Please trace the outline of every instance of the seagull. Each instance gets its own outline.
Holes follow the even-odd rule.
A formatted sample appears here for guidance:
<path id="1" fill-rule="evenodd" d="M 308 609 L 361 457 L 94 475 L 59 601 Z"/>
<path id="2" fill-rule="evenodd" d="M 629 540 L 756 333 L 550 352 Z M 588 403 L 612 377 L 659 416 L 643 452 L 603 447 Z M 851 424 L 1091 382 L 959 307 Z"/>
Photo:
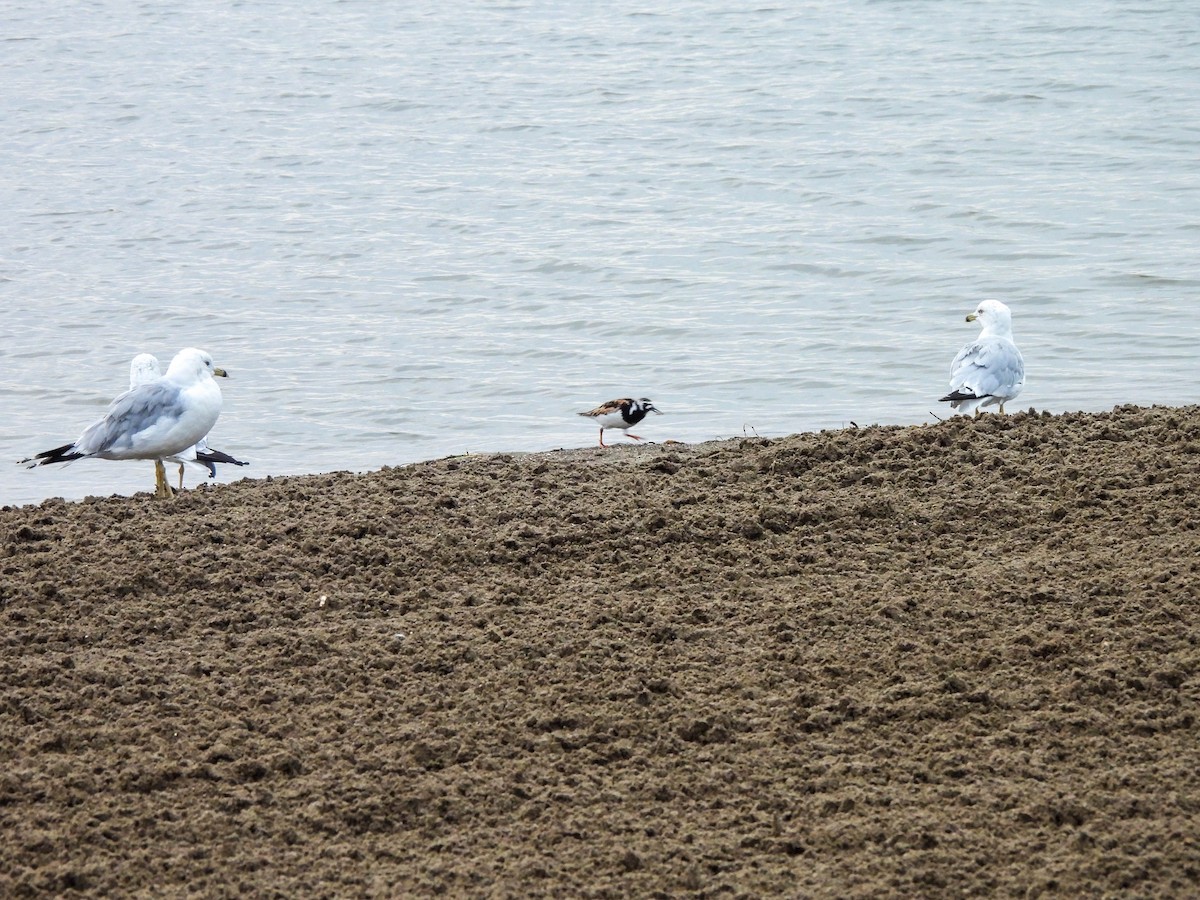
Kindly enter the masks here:
<path id="1" fill-rule="evenodd" d="M 951 364 L 950 393 L 939 399 L 949 402 L 958 413 L 977 415 L 981 407 L 998 405 L 1000 413 L 1004 413 L 1004 404 L 1021 393 L 1024 383 L 1024 363 L 1022 355 L 1012 340 L 1012 318 L 1010 309 L 1000 301 L 989 299 L 981 302 L 974 312 L 966 316 L 966 322 L 979 321 L 981 328 L 979 337 L 961 349 Z"/>
<path id="2" fill-rule="evenodd" d="M 163 460 L 188 455 L 213 427 L 221 411 L 222 397 L 213 376 L 227 376 L 225 370 L 215 367 L 210 353 L 194 348 L 185 348 L 174 357 L 165 375 L 137 386 L 113 399 L 103 417 L 88 427 L 74 442 L 38 454 L 21 462 L 31 467 L 88 458 L 114 459 L 150 459 L 156 461 L 156 496 L 172 496 L 162 464 Z"/>
<path id="3" fill-rule="evenodd" d="M 661 415 L 661 411 L 656 408 L 648 398 L 633 399 L 623 398 L 607 402 L 589 411 L 577 414 L 592 419 L 600 426 L 599 446 L 608 447 L 603 441 L 603 433 L 606 428 L 623 430 L 628 438 L 642 440 L 639 436 L 629 433 L 628 429 L 642 421 L 649 411 Z"/>
<path id="4" fill-rule="evenodd" d="M 221 451 L 208 448 L 206 437 L 199 440 L 192 450 L 166 459 L 179 465 L 179 489 L 182 491 L 185 463 L 205 469 L 209 478 L 216 478 L 216 463 L 230 464 L 238 466 L 247 466 L 247 462 L 240 461 Z M 149 382 L 161 377 L 161 367 L 158 359 L 148 352 L 136 355 L 130 365 L 130 378 L 129 385 L 131 390 L 142 384 Z M 160 478 L 165 479 L 165 473 L 158 472 L 163 463 L 156 460 L 156 485 Z"/>

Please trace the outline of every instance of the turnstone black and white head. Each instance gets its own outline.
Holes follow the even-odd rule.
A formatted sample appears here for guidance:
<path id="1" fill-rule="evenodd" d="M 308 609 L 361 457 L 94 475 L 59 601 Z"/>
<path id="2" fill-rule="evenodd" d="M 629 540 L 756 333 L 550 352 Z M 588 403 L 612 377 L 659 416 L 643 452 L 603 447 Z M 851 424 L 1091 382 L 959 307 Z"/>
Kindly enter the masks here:
<path id="1" fill-rule="evenodd" d="M 950 393 L 941 398 L 959 413 L 977 415 L 981 407 L 997 405 L 1002 414 L 1006 402 L 1015 398 L 1022 391 L 1025 375 L 1023 358 L 1012 339 L 1012 318 L 1010 309 L 1000 301 L 988 299 L 981 302 L 974 313 L 966 315 L 966 322 L 979 321 L 981 332 L 977 339 L 961 349 L 951 364 Z"/>
<path id="2" fill-rule="evenodd" d="M 661 411 L 656 408 L 648 398 L 633 399 L 623 398 L 610 401 L 579 415 L 593 419 L 600 427 L 599 446 L 604 447 L 608 446 L 603 441 L 604 429 L 619 429 L 625 432 L 626 436 L 635 440 L 643 440 L 639 436 L 629 433 L 628 429 L 642 421 L 649 412 L 661 415 Z"/>

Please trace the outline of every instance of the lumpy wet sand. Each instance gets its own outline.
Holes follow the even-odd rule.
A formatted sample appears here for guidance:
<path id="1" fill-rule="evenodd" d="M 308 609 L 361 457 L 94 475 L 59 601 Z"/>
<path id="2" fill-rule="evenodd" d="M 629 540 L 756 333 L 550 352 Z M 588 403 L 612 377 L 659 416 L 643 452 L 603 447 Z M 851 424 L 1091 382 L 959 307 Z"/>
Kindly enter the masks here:
<path id="1" fill-rule="evenodd" d="M 160 502 L 147 495 L 0 509 L 0 828 L 0 895 L 103 895 L 717 897 L 1194 896 L 1200 876 L 1200 631 L 1197 520 L 1200 408 L 1119 408 L 1108 414 L 986 416 L 918 427 L 880 427 L 698 445 L 659 445 L 455 458 L 363 475 L 339 474 L 241 482 Z"/>

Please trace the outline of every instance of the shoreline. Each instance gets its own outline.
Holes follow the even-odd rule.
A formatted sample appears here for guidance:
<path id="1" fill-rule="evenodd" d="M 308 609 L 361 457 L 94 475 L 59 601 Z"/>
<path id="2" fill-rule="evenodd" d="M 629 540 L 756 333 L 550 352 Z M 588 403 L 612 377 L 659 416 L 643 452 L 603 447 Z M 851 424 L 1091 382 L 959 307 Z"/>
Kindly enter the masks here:
<path id="1" fill-rule="evenodd" d="M 1200 784 L 1195 705 L 1200 696 L 1200 544 L 1196 533 L 1200 407 L 1123 407 L 1107 413 L 1016 413 L 909 426 L 869 426 L 771 438 L 456 456 L 373 471 L 240 480 L 156 502 L 149 494 L 0 508 L 0 621 L 4 633 L 0 819 L 11 839 L 0 850 L 0 892 L 6 895 L 170 893 L 553 896 L 910 896 L 946 893 L 1188 896 L 1200 874 L 1194 802 Z"/>

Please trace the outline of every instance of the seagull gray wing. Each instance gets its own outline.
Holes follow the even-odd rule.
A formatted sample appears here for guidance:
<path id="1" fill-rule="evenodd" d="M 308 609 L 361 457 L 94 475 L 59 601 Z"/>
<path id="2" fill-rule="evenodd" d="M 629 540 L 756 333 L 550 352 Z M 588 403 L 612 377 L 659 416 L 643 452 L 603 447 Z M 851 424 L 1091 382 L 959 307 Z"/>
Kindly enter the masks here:
<path id="1" fill-rule="evenodd" d="M 968 344 L 957 354 L 952 363 L 950 384 L 952 392 L 967 388 L 977 397 L 1010 395 L 1014 387 L 1022 383 L 1024 379 L 1024 363 L 1020 352 L 1012 341 L 1002 338 L 988 338 Z"/>
<path id="2" fill-rule="evenodd" d="M 156 380 L 138 386 L 116 397 L 110 404 L 104 417 L 85 430 L 75 445 L 76 451 L 86 455 L 129 450 L 138 434 L 157 425 L 165 425 L 180 418 L 183 410 L 180 400 L 181 389 L 173 383 L 165 380 Z"/>

